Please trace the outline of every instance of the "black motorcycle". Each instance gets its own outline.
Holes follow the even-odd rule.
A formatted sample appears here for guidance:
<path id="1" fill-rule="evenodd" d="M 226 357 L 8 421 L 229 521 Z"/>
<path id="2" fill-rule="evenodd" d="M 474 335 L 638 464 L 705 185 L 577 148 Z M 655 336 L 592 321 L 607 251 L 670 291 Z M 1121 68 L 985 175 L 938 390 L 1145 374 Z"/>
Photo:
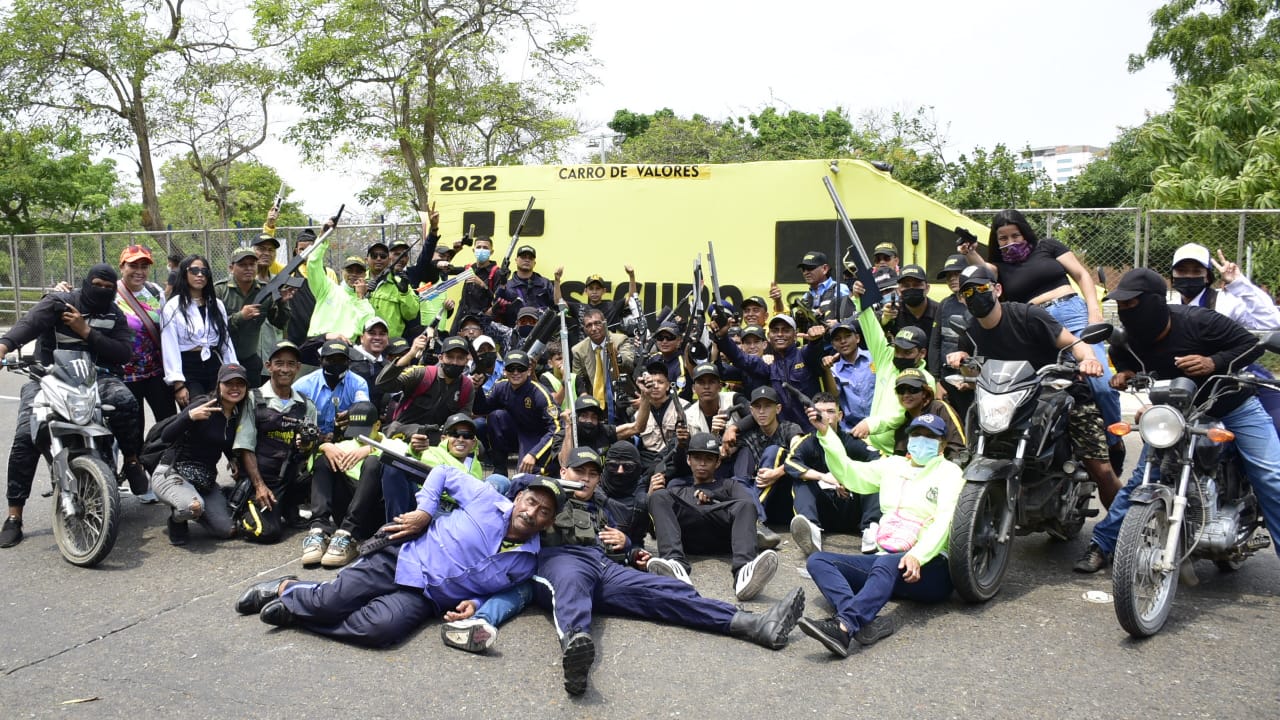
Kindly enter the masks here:
<path id="1" fill-rule="evenodd" d="M 1059 362 L 1036 369 L 1029 362 L 974 358 L 967 360 L 961 371 L 977 372 L 975 398 L 966 423 L 972 458 L 964 470 L 965 483 L 951 523 L 949 565 L 951 579 L 960 596 L 970 602 L 986 602 L 998 592 L 1009 563 L 1014 536 L 1042 532 L 1059 541 L 1071 540 L 1080 532 L 1086 519 L 1099 511 L 1088 507 L 1096 487 L 1071 449 L 1067 424 L 1075 402 L 1073 394 L 1088 395 L 1087 385 L 1077 378 L 1077 364 L 1070 352 L 1072 345 L 1060 351 Z M 1108 339 L 1113 326 L 1098 323 L 1084 329 L 1077 343 L 1093 344 Z M 948 382 L 956 383 L 964 378 L 948 377 Z"/>

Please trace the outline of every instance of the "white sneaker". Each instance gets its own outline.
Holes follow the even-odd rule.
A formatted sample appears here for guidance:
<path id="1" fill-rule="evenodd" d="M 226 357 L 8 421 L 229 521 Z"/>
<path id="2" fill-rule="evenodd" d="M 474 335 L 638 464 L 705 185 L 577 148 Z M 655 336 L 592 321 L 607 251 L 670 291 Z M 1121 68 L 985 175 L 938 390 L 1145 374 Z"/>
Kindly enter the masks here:
<path id="1" fill-rule="evenodd" d="M 476 617 L 472 617 L 464 620 L 445 623 L 442 627 L 442 640 L 447 646 L 475 653 L 482 652 L 491 648 L 496 641 L 497 629 L 486 620 Z"/>
<path id="2" fill-rule="evenodd" d="M 805 557 L 822 550 L 822 530 L 804 516 L 797 514 L 790 523 L 790 530 L 793 541 Z"/>
<path id="3" fill-rule="evenodd" d="M 861 545 L 861 550 L 863 554 L 870 554 L 878 551 L 878 546 L 877 539 L 879 524 L 873 521 L 867 529 L 863 531 Z"/>
<path id="4" fill-rule="evenodd" d="M 304 566 L 311 565 L 315 565 L 320 563 L 327 549 L 328 543 L 328 539 L 321 528 L 316 528 L 309 531 L 302 541 L 302 545 L 303 551 L 301 561 Z"/>
<path id="5" fill-rule="evenodd" d="M 688 573 L 680 563 L 671 560 L 659 558 L 651 558 L 648 562 L 648 572 L 652 574 L 663 576 L 672 577 L 685 583 L 691 585 L 693 584 Z"/>
<path id="6" fill-rule="evenodd" d="M 764 550 L 756 558 L 738 571 L 735 587 L 735 594 L 738 600 L 745 601 L 754 598 L 772 578 L 778 568 L 778 556 L 775 550 Z"/>

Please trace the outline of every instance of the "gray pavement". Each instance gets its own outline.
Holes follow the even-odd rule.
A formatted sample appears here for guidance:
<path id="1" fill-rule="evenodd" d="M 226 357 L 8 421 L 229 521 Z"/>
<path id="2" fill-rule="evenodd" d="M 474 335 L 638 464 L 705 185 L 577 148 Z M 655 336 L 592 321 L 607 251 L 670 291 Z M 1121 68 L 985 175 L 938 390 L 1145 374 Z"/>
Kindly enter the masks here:
<path id="1" fill-rule="evenodd" d="M 547 614 L 533 608 L 501 629 L 495 652 L 477 657 L 443 647 L 434 623 L 390 651 L 353 648 L 293 630 L 277 630 L 234 612 L 232 604 L 246 584 L 284 574 L 325 579 L 331 572 L 300 568 L 300 534 L 273 548 L 214 541 L 193 525 L 191 545 L 177 549 L 166 542 L 163 511 L 125 494 L 122 532 L 113 554 L 97 569 L 79 569 L 61 561 L 49 529 L 49 498 L 33 497 L 27 515 L 27 538 L 19 547 L 0 551 L 0 707 L 4 717 L 261 717 L 631 717 L 1126 718 L 1134 717 L 1261 718 L 1280 716 L 1279 622 L 1280 562 L 1270 550 L 1229 575 L 1200 563 L 1201 586 L 1179 588 L 1171 620 L 1160 636 L 1136 643 L 1119 628 L 1111 605 L 1085 602 L 1086 590 L 1112 591 L 1108 572 L 1083 577 L 1068 570 L 1088 538 L 1057 544 L 1040 535 L 1017 538 L 1012 568 L 1001 593 L 991 603 L 973 607 L 955 599 L 936 607 L 890 604 L 902 627 L 895 636 L 840 661 L 797 630 L 784 650 L 773 652 L 733 639 L 631 619 L 598 618 L 593 629 L 599 646 L 588 695 L 575 701 L 562 691 L 558 646 Z M 824 617 L 830 609 L 800 571 L 803 558 L 788 539 L 779 573 L 751 609 L 760 609 L 798 583 L 806 589 L 810 616 Z M 695 562 L 694 582 L 705 595 L 731 600 L 728 559 L 712 558 Z M 12 436 L 17 402 L 0 398 L 0 444 Z M 16 398 L 20 377 L 2 373 L 0 395 Z M 850 550 L 853 537 L 829 537 L 828 549 Z M 37 474 L 37 493 L 49 487 L 44 467 Z"/>

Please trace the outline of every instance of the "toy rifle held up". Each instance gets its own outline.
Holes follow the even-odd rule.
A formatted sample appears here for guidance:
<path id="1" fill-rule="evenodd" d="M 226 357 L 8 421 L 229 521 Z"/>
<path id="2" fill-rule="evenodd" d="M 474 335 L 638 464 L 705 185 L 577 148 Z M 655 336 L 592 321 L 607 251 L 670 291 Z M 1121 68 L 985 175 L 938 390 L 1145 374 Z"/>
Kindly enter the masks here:
<path id="1" fill-rule="evenodd" d="M 856 279 L 861 281 L 864 291 L 861 300 L 861 307 L 869 307 L 880 302 L 882 298 L 882 292 L 877 288 L 871 268 L 872 266 L 860 239 L 845 210 L 838 194 L 829 176 L 824 176 L 823 181 L 832 201 L 838 216 L 838 220 L 849 236 L 854 254 L 854 266 Z"/>
<path id="2" fill-rule="evenodd" d="M 410 253 L 415 246 L 422 240 L 423 236 L 420 234 L 413 242 L 393 256 L 388 258 L 387 264 L 374 280 L 368 285 L 368 294 L 374 292 L 388 277 L 393 271 L 395 266 L 401 258 Z"/>
<path id="3" fill-rule="evenodd" d="M 562 298 L 558 305 L 558 314 L 560 322 L 560 336 L 562 359 L 564 390 L 564 402 L 567 409 L 572 410 L 576 396 L 571 371 L 571 360 L 568 325 L 569 306 Z M 576 424 L 576 416 L 572 415 L 569 422 L 573 447 L 578 447 L 578 432 Z"/>
<path id="4" fill-rule="evenodd" d="M 714 254 L 713 243 L 708 240 L 708 251 L 707 258 L 711 276 L 713 295 L 713 303 L 711 309 L 711 316 L 719 328 L 731 324 L 731 316 L 724 301 L 718 277 L 717 267 Z"/>
<path id="5" fill-rule="evenodd" d="M 418 291 L 417 295 L 420 302 L 425 302 L 433 300 L 437 298 L 459 284 L 463 283 L 474 277 L 474 273 L 471 268 L 467 268 L 461 273 L 444 281 L 435 284 L 422 290 Z"/>
<path id="6" fill-rule="evenodd" d="M 313 243 L 304 250 L 293 257 L 285 267 L 263 286 L 259 290 L 252 300 L 251 304 L 260 304 L 270 297 L 277 296 L 281 288 L 285 283 L 306 261 L 314 251 L 324 243 L 336 228 L 345 208 L 345 203 L 331 219 L 331 226 Z"/>
<path id="7" fill-rule="evenodd" d="M 527 206 L 522 215 L 516 227 L 511 239 L 510 243 L 500 267 L 503 274 L 509 273 L 510 260 L 519 242 L 519 238 L 525 224 L 533 208 L 535 198 L 531 196 Z"/>
<path id="8" fill-rule="evenodd" d="M 282 181 L 274 200 L 272 207 L 273 210 L 279 211 L 286 197 L 287 189 L 286 183 Z"/>

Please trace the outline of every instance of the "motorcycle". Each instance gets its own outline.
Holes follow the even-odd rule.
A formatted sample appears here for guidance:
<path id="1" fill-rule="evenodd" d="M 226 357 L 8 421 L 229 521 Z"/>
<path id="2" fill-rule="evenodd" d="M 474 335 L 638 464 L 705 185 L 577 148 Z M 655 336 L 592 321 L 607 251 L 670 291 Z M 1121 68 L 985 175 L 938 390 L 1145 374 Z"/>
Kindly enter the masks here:
<path id="1" fill-rule="evenodd" d="M 1227 374 L 1212 376 L 1198 387 L 1191 378 L 1156 379 L 1144 370 L 1128 382 L 1130 391 L 1147 390 L 1150 404 L 1137 421 L 1137 429 L 1147 449 L 1143 481 L 1130 495 L 1131 504 L 1121 526 L 1114 554 L 1113 589 L 1115 611 L 1120 625 L 1134 638 L 1148 637 L 1160 631 L 1169 616 L 1180 576 L 1190 584 L 1197 583 L 1191 563 L 1197 559 L 1210 559 L 1224 572 L 1236 571 L 1247 557 L 1272 545 L 1269 536 L 1257 534 L 1265 523 L 1239 457 L 1229 445 L 1235 435 L 1220 422 L 1206 414 L 1221 395 L 1247 387 L 1280 387 L 1280 382 L 1260 378 L 1247 371 L 1233 374 L 1229 365 Z M 1268 351 L 1280 353 L 1280 334 L 1274 333 L 1261 342 Z M 1134 429 L 1130 423 L 1114 423 L 1111 430 L 1121 435 Z M 1122 338 L 1112 342 L 1113 352 L 1126 347 Z"/>
<path id="2" fill-rule="evenodd" d="M 1059 541 L 1067 541 L 1079 534 L 1087 518 L 1099 512 L 1088 507 L 1096 487 L 1071 449 L 1068 431 L 1069 416 L 1075 404 L 1071 388 L 1084 385 L 1077 378 L 1077 365 L 1069 349 L 1079 343 L 1091 345 L 1108 339 L 1113 326 L 1099 323 L 1085 328 L 1077 342 L 1061 351 L 1058 362 L 1036 369 L 1028 362 L 970 358 L 962 368 L 969 376 L 948 376 L 947 381 L 955 385 L 977 373 L 975 398 L 966 422 L 972 458 L 963 471 L 965 483 L 951 522 L 949 568 L 953 584 L 961 597 L 970 602 L 985 602 L 997 593 L 1008 568 L 1014 536 L 1042 532 Z M 964 333 L 963 321 L 957 329 Z"/>
<path id="3" fill-rule="evenodd" d="M 49 462 L 53 487 L 53 530 L 56 543 L 66 561 L 81 567 L 91 567 L 102 561 L 111 551 L 119 533 L 120 499 L 116 475 L 111 469 L 113 433 L 104 425 L 103 412 L 114 408 L 102 405 L 97 384 L 97 369 L 90 355 L 82 351 L 58 349 L 54 351 L 54 363 L 48 367 L 28 358 L 5 358 L 3 365 L 38 382 L 40 386 L 33 401 L 30 426 L 33 442 Z"/>

